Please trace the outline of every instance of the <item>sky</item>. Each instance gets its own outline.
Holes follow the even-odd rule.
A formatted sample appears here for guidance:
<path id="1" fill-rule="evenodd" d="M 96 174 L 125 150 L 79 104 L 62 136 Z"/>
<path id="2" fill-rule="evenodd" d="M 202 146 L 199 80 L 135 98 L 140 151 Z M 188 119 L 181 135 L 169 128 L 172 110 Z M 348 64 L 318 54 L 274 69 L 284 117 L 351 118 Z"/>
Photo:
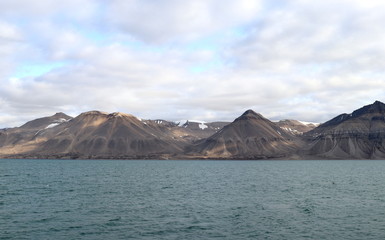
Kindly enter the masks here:
<path id="1" fill-rule="evenodd" d="M 385 1 L 381 0 L 215 0 L 62 0 L 0 0 L 0 127 L 15 127 L 33 119 L 63 112 L 75 117 L 82 112 L 93 110 L 128 113 L 144 119 L 163 119 L 173 121 L 184 119 L 197 119 L 209 122 L 218 120 L 231 121 L 250 108 L 272 120 L 291 119 L 313 122 L 324 122 L 341 113 L 347 113 L 377 100 L 385 102 Z"/>

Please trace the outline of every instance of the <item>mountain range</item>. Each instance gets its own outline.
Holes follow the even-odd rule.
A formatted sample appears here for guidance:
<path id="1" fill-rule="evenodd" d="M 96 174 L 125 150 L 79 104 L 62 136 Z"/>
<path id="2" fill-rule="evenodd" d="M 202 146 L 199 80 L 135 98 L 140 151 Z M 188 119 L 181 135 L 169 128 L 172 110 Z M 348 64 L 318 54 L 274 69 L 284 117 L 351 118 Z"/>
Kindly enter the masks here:
<path id="1" fill-rule="evenodd" d="M 155 120 L 143 120 L 132 115 L 118 112 L 108 113 L 97 111 L 85 112 L 73 118 L 63 113 L 57 113 L 52 116 L 32 120 L 19 127 L 0 129 L 0 158 L 26 158 L 111 159 L 385 159 L 385 104 L 377 101 L 348 114 L 344 113 L 322 124 L 305 123 L 295 120 L 285 120 L 274 122 L 251 110 L 246 111 L 232 122 L 217 122 L 207 123 L 199 121 L 187 121 L 173 122 L 159 119 Z"/>

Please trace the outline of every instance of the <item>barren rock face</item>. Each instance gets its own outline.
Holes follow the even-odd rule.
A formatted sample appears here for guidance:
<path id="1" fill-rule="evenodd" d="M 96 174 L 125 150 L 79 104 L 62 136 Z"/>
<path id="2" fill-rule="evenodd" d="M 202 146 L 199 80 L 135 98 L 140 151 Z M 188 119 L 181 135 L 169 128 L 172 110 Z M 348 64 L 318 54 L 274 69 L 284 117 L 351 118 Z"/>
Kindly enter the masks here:
<path id="1" fill-rule="evenodd" d="M 298 139 L 280 128 L 279 126 L 265 118 L 261 115 L 250 110 L 248 110 L 241 116 L 232 123 L 226 126 L 220 131 L 207 139 L 203 141 L 194 148 L 195 151 L 207 156 L 215 157 L 222 158 L 220 157 L 255 158 L 264 158 L 277 157 L 289 155 L 297 148 L 297 143 Z"/>
<path id="2" fill-rule="evenodd" d="M 64 157 L 97 158 L 170 158 L 179 159 L 191 158 L 258 159 L 272 158 L 297 159 L 317 158 L 326 159 L 385 159 L 385 104 L 377 101 L 348 114 L 342 114 L 319 126 L 309 131 L 314 126 L 293 120 L 287 120 L 274 123 L 251 110 L 247 111 L 231 123 L 221 122 L 207 123 L 196 121 L 189 121 L 178 123 L 161 120 L 141 120 L 130 114 L 118 113 L 107 113 L 96 111 L 85 112 L 74 118 L 61 113 L 31 121 L 18 128 L 0 129 L 0 157 L 43 158 L 60 158 Z"/>
<path id="3" fill-rule="evenodd" d="M 141 120 L 130 114 L 118 113 L 108 113 L 97 111 L 90 111 L 81 114 L 75 118 L 67 117 L 62 114 L 56 114 L 53 116 L 34 120 L 27 123 L 20 127 L 12 129 L 4 129 L 0 131 L 0 155 L 7 156 L 13 155 L 24 157 L 49 157 L 74 156 L 90 158 L 155 158 L 158 156 L 183 155 L 184 147 L 192 142 L 210 136 L 228 123 L 206 123 L 188 122 L 181 126 L 173 122 L 169 122 L 164 120 Z"/>
<path id="4" fill-rule="evenodd" d="M 51 138 L 39 148 L 39 151 L 49 154 L 60 153 L 79 153 L 85 155 L 95 156 L 128 155 L 141 155 L 167 153 L 178 153 L 182 151 L 183 143 L 175 140 L 165 131 L 166 126 L 158 125 L 154 123 L 147 122 L 145 123 L 130 114 L 114 113 L 110 114 L 98 112 L 87 112 L 80 115 L 61 127 L 55 137 Z"/>
<path id="5" fill-rule="evenodd" d="M 276 123 L 282 129 L 292 134 L 297 135 L 301 135 L 315 128 L 317 125 L 313 123 L 306 123 L 295 120 L 291 120 L 287 119 L 288 120 L 282 120 Z"/>
<path id="6" fill-rule="evenodd" d="M 323 124 L 304 135 L 310 140 L 309 154 L 323 156 L 332 158 L 375 159 L 385 159 L 385 141 L 383 141 L 385 134 L 385 104 L 377 101 L 375 103 L 363 107 L 350 114 L 342 114 Z"/>
<path id="7" fill-rule="evenodd" d="M 0 130 L 0 149 L 0 153 L 6 153 L 8 150 L 12 152 L 23 152 L 27 149 L 33 149 L 36 147 L 36 143 L 40 141 L 42 135 L 49 136 L 50 129 L 54 127 L 69 121 L 71 117 L 63 113 L 57 113 L 54 115 L 49 117 L 45 117 L 33 120 L 28 122 L 20 127 L 15 128 L 3 129 Z M 16 148 L 12 150 L 12 148 Z"/>

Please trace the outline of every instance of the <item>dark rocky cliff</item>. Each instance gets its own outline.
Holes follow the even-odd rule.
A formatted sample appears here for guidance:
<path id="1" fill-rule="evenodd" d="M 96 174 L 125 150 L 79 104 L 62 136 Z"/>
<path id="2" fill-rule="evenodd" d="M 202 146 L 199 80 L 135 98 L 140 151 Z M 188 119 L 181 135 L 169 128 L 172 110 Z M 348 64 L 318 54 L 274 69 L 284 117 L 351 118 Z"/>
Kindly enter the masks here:
<path id="1" fill-rule="evenodd" d="M 298 140 L 294 135 L 290 134 L 283 130 L 277 125 L 259 114 L 251 110 L 248 110 L 229 125 L 225 126 L 221 131 L 206 139 L 190 149 L 190 152 L 202 154 L 203 156 L 211 158 L 245 158 L 250 159 L 277 158 L 293 154 L 298 147 Z"/>
<path id="2" fill-rule="evenodd" d="M 221 122 L 212 123 L 190 122 L 179 124 L 162 120 L 143 120 L 129 114 L 117 113 L 105 113 L 97 111 L 85 112 L 74 118 L 61 113 L 48 117 L 36 119 L 16 128 L 0 129 L 0 157 L 35 158 L 104 158 L 145 159 L 149 158 L 158 159 L 168 158 L 179 159 L 193 158 L 198 159 L 204 158 L 223 159 L 325 159 L 385 159 L 385 104 L 377 101 L 348 114 L 342 114 L 303 134 L 296 134 L 293 129 L 299 132 L 309 126 L 301 125 L 299 121 L 288 120 L 277 123 L 272 122 L 256 112 L 249 110 L 229 124 Z"/>
<path id="3" fill-rule="evenodd" d="M 377 101 L 372 104 L 363 107 L 349 114 L 342 114 L 321 125 L 305 134 L 309 145 L 307 149 L 309 155 L 319 156 L 329 158 L 358 159 L 385 159 L 385 104 L 381 102 Z"/>

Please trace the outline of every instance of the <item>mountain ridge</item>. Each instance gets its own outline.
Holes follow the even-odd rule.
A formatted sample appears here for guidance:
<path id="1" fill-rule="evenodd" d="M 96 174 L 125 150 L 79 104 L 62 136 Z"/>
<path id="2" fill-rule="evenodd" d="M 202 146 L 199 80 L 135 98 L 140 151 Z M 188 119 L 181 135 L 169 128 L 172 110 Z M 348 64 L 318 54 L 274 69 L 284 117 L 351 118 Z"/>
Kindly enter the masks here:
<path id="1" fill-rule="evenodd" d="M 307 150 L 309 154 L 324 157 L 350 159 L 385 159 L 385 104 L 376 100 L 373 104 L 367 105 L 354 111 L 350 114 L 341 114 L 327 122 L 308 132 L 304 135 L 308 138 L 309 145 Z"/>
<path id="2" fill-rule="evenodd" d="M 0 129 L 0 158 L 86 158 L 137 159 L 385 159 L 385 104 L 376 100 L 373 104 L 366 105 L 350 113 L 341 114 L 318 126 L 308 124 L 295 120 L 282 120 L 278 122 L 273 122 L 251 109 L 247 110 L 231 122 L 218 122 L 208 123 L 200 121 L 187 121 L 183 124 L 159 119 L 153 120 L 143 120 L 133 115 L 119 112 L 109 113 L 95 110 L 82 113 L 73 118 L 63 113 L 57 113 L 51 116 L 35 119 L 15 128 Z"/>
<path id="3" fill-rule="evenodd" d="M 287 156 L 295 149 L 294 139 L 295 137 L 281 130 L 281 128 L 274 123 L 252 110 L 248 110 L 231 123 L 223 128 L 223 129 L 190 149 L 190 152 L 197 152 L 206 157 L 214 157 L 219 158 L 223 157 L 234 158 L 243 158 L 247 157 L 255 159 L 260 159 Z"/>

